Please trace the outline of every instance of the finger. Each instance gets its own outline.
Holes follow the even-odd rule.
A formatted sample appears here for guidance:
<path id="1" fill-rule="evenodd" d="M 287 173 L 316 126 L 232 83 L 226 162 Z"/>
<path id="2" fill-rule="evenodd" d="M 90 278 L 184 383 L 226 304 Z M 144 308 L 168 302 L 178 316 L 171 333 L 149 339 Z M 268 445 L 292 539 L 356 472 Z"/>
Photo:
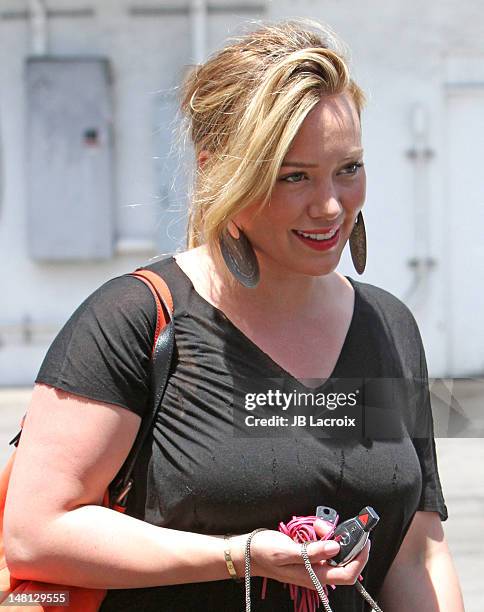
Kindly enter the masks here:
<path id="1" fill-rule="evenodd" d="M 367 543 L 362 551 L 350 563 L 345 566 L 331 566 L 323 561 L 319 562 L 311 562 L 314 571 L 322 584 L 344 585 L 351 585 L 355 583 L 362 571 L 368 559 L 369 544 Z M 311 589 L 315 588 L 305 567 L 299 563 L 295 563 L 271 568 L 275 570 L 271 577 L 276 580 Z M 311 546 L 315 550 L 318 544 L 323 544 L 323 542 L 313 542 L 308 545 L 308 554 Z"/>
<path id="2" fill-rule="evenodd" d="M 296 564 L 304 567 L 304 561 L 301 552 L 301 543 L 296 542 L 289 536 L 278 532 L 274 533 L 269 530 L 260 533 L 258 538 L 254 538 L 251 547 L 251 555 L 255 569 L 256 566 L 263 571 L 267 571 L 270 566 L 281 567 Z M 327 560 L 331 558 L 339 552 L 340 548 L 339 544 L 331 540 L 326 541 L 322 540 L 316 540 L 306 544 L 306 549 L 311 563 Z"/>
<path id="3" fill-rule="evenodd" d="M 311 563 L 315 563 L 329 559 L 336 555 L 339 551 L 340 547 L 338 543 L 331 540 L 326 541 L 320 540 L 311 542 L 307 542 L 306 550 Z M 303 565 L 304 561 L 301 552 L 302 543 L 297 543 L 291 540 L 288 546 L 280 549 L 273 549 L 272 553 L 273 561 L 279 566 L 285 566 L 294 564 Z"/>
<path id="4" fill-rule="evenodd" d="M 314 521 L 313 526 L 315 531 L 319 538 L 324 538 L 330 533 L 334 530 L 334 525 L 327 521 L 318 518 Z"/>
<path id="5" fill-rule="evenodd" d="M 333 540 L 317 540 L 319 541 L 309 542 L 306 546 L 306 552 L 311 563 L 317 563 L 333 558 L 340 550 L 340 545 Z M 292 560 L 291 562 L 295 562 L 304 563 L 301 553 L 301 545 L 298 543 L 297 558 Z"/>
<path id="6" fill-rule="evenodd" d="M 341 567 L 324 564 L 325 580 L 329 583 L 337 585 L 338 584 L 354 584 L 368 561 L 370 545 L 368 541 L 367 543 L 360 553 L 349 563 Z"/>

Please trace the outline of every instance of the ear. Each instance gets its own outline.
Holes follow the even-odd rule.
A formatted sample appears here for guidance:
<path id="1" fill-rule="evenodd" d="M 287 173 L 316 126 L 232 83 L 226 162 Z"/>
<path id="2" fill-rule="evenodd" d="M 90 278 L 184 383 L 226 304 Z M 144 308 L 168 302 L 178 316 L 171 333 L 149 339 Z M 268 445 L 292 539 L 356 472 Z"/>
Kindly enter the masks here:
<path id="1" fill-rule="evenodd" d="M 203 168 L 203 167 L 210 156 L 210 152 L 209 151 L 205 149 L 201 149 L 200 153 L 198 154 L 197 163 L 199 169 Z"/>

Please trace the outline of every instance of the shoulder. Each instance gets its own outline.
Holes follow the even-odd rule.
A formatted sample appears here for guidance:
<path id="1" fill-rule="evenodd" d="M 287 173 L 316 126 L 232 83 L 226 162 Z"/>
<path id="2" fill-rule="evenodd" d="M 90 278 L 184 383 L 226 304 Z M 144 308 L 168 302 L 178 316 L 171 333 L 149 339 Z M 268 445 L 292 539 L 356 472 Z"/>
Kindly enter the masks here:
<path id="1" fill-rule="evenodd" d="M 415 321 L 414 317 L 408 306 L 400 299 L 390 292 L 378 286 L 371 284 L 355 280 L 351 277 L 351 282 L 354 287 L 361 301 L 369 308 L 375 309 L 386 316 L 397 316 L 411 319 Z"/>
<path id="2" fill-rule="evenodd" d="M 109 280 L 96 289 L 81 303 L 64 324 L 50 346 L 41 371 L 45 370 L 45 364 L 54 364 L 63 370 L 75 363 L 76 369 L 81 361 L 87 372 L 94 364 L 105 359 L 112 365 L 117 359 L 126 362 L 135 354 L 148 362 L 156 324 L 156 304 L 149 288 L 140 280 L 127 274 Z"/>
<path id="3" fill-rule="evenodd" d="M 143 282 L 128 273 L 107 281 L 89 295 L 68 319 L 53 341 L 42 363 L 36 380 L 78 395 L 128 408 L 142 415 L 149 401 L 149 380 L 152 348 L 157 319 L 156 303 L 151 291 Z"/>
<path id="4" fill-rule="evenodd" d="M 399 331 L 403 334 L 410 334 L 417 337 L 420 342 L 420 335 L 415 317 L 407 305 L 400 299 L 389 291 L 375 285 L 355 280 L 351 278 L 350 281 L 354 286 L 361 312 L 375 322 L 377 321 L 387 330 L 393 335 Z"/>
<path id="5" fill-rule="evenodd" d="M 150 290 L 142 281 L 129 274 L 125 274 L 107 281 L 89 295 L 82 303 L 73 315 L 75 319 L 90 317 L 99 320 L 105 320 L 113 324 L 139 319 L 147 323 L 153 320 L 156 315 L 156 305 Z"/>
<path id="6" fill-rule="evenodd" d="M 114 349 L 127 343 L 127 339 L 151 346 L 157 322 L 157 308 L 154 296 L 146 283 L 129 272 L 106 281 L 87 296 L 72 314 L 62 329 L 60 334 L 64 342 L 70 343 L 74 337 L 81 341 L 82 337 L 95 337 L 107 344 Z M 144 267 L 155 272 L 165 279 L 165 270 L 170 270 L 170 261 L 166 258 L 159 261 L 149 263 Z"/>
<path id="7" fill-rule="evenodd" d="M 129 273 L 109 279 L 89 295 L 79 307 L 78 314 L 82 315 L 88 312 L 92 315 L 106 316 L 110 319 L 119 319 L 123 321 L 133 318 L 156 324 L 156 303 L 150 288 L 143 281 Z M 165 272 L 170 269 L 170 262 L 168 258 L 164 258 L 155 261 L 151 261 L 143 267 L 156 273 L 165 279 Z"/>

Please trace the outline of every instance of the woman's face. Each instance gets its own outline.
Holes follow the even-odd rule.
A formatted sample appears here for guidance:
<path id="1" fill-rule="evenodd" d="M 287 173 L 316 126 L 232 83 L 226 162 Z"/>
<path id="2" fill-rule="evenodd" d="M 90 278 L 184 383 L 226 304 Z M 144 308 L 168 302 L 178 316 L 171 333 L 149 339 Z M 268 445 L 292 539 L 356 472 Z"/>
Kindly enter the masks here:
<path id="1" fill-rule="evenodd" d="M 246 234 L 256 251 L 260 262 L 275 272 L 303 274 L 317 276 L 328 274 L 334 270 L 340 260 L 341 254 L 353 228 L 356 217 L 365 200 L 366 179 L 362 159 L 360 124 L 356 109 L 350 97 L 345 94 L 324 97 L 305 119 L 288 152 L 279 171 L 277 180 L 268 205 L 256 216 L 257 203 L 250 206 L 236 216 L 233 220 Z M 313 235 L 305 238 L 301 233 Z"/>

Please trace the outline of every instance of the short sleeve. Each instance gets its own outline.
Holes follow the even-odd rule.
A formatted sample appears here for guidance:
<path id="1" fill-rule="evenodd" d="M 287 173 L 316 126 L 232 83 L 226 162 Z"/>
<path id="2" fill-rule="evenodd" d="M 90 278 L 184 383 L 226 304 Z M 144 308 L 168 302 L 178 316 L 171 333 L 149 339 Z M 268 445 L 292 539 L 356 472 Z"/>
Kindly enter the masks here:
<path id="1" fill-rule="evenodd" d="M 95 400 L 122 406 L 142 416 L 148 405 L 150 364 L 152 345 L 156 323 L 156 308 L 155 301 L 148 287 L 141 281 L 128 274 L 108 281 L 85 300 L 69 319 L 52 343 L 41 366 L 35 382 L 42 383 Z"/>
<path id="2" fill-rule="evenodd" d="M 448 514 L 441 486 L 438 470 L 430 396 L 427 367 L 424 349 L 419 334 L 420 350 L 420 377 L 418 381 L 418 403 L 413 442 L 419 459 L 422 473 L 422 492 L 417 510 L 424 511 L 438 511 L 442 522 L 448 519 Z"/>

